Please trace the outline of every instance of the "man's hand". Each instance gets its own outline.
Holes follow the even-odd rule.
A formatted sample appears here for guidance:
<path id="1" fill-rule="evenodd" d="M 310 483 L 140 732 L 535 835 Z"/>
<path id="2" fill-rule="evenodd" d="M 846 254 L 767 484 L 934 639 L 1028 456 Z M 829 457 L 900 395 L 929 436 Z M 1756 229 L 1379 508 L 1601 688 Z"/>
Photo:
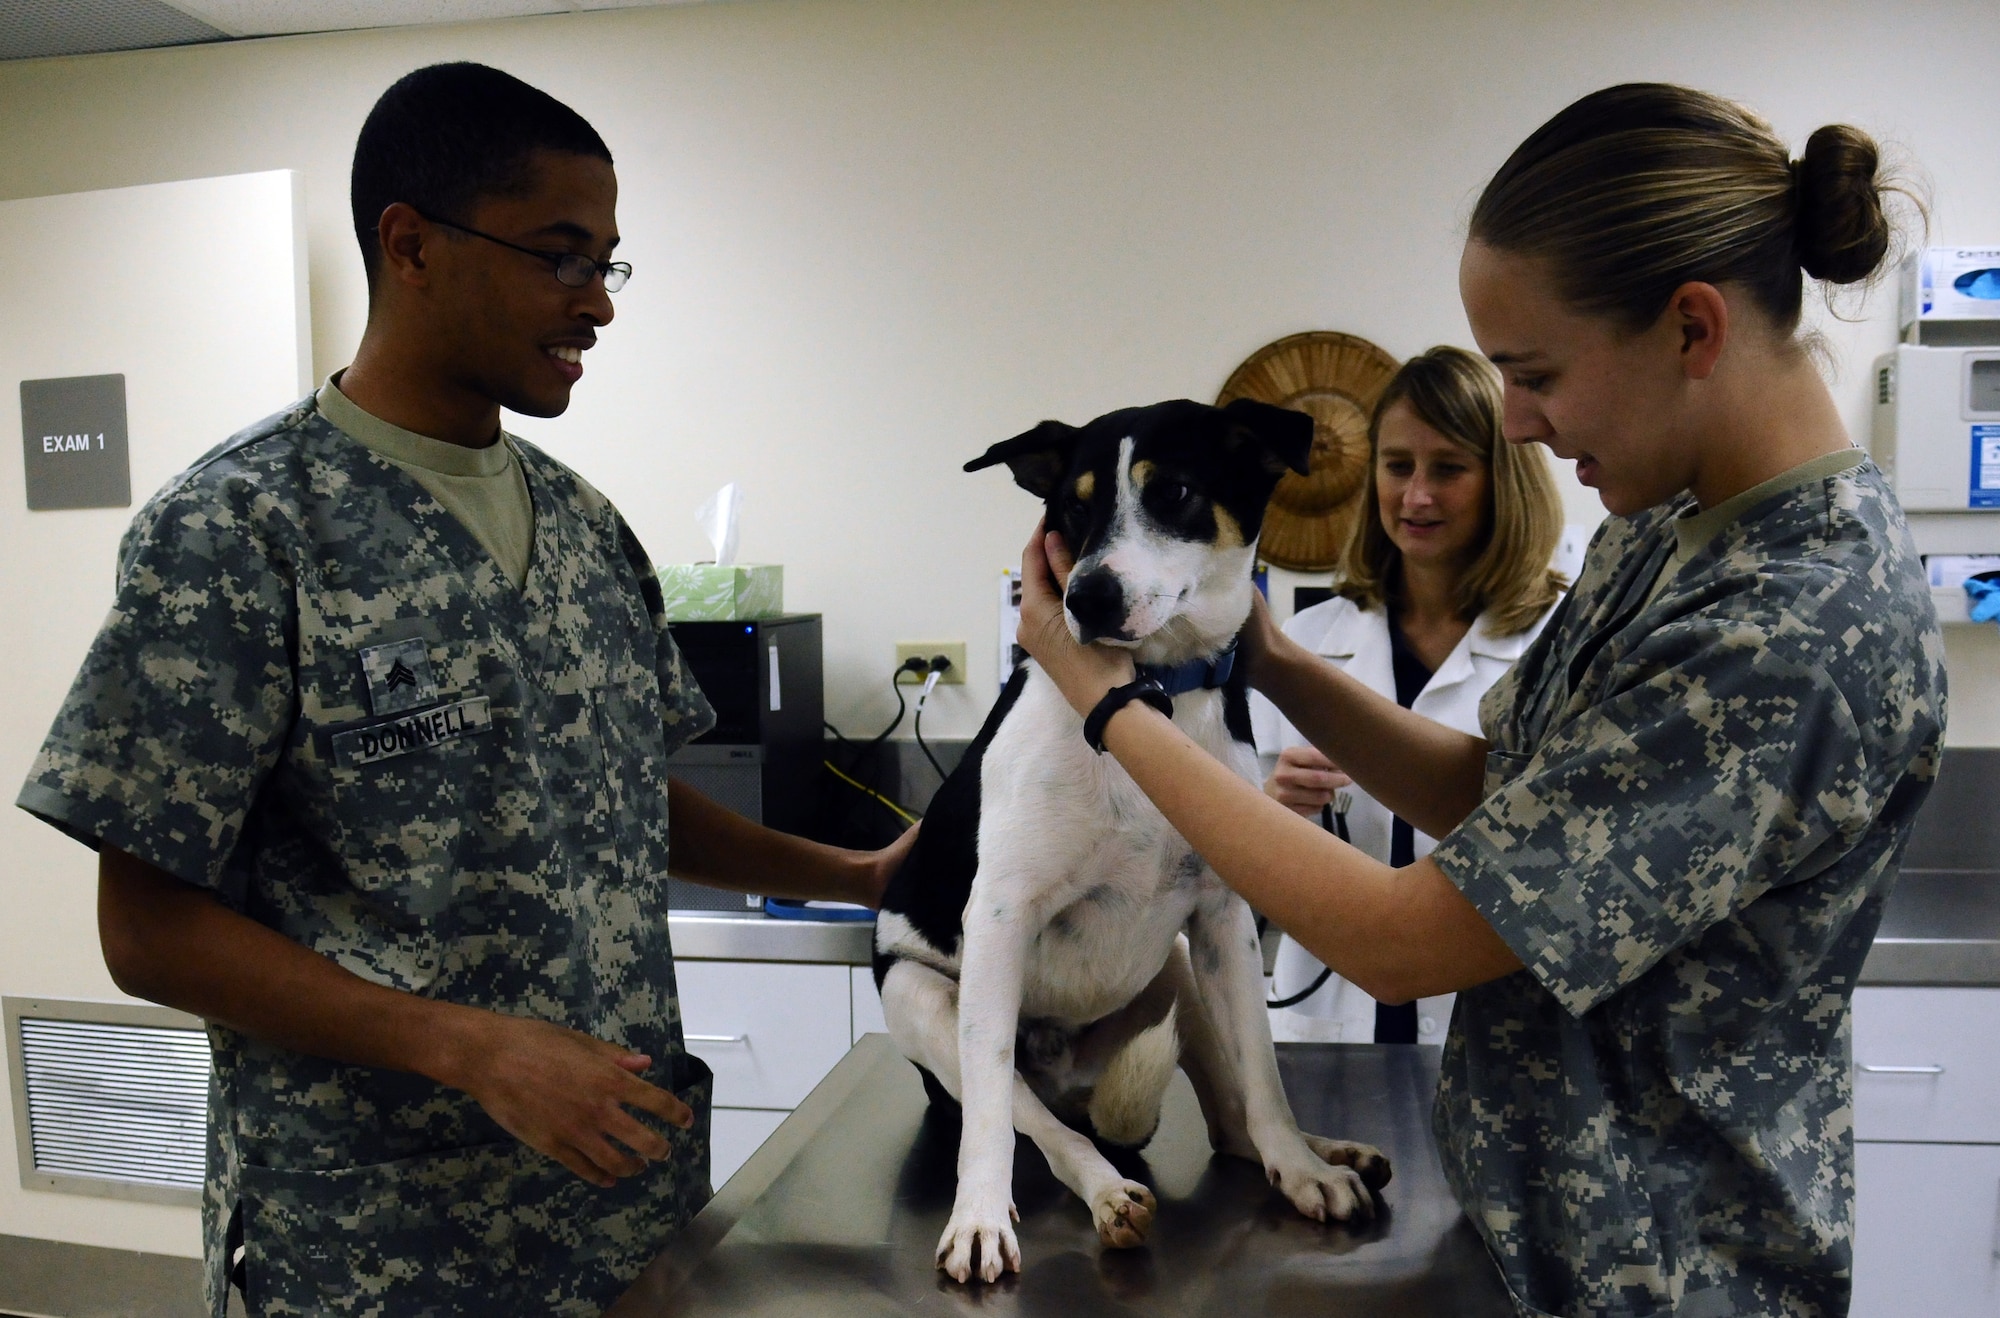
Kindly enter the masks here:
<path id="1" fill-rule="evenodd" d="M 1317 816 L 1322 808 L 1333 803 L 1336 792 L 1352 785 L 1352 779 L 1316 749 L 1308 745 L 1285 748 L 1280 754 L 1276 768 L 1264 786 L 1266 794 L 1298 813 L 1309 818 Z"/>
<path id="2" fill-rule="evenodd" d="M 213 896 L 109 845 L 100 856 L 99 928 L 107 966 L 123 991 L 223 1024 L 283 1048 L 348 1064 L 418 1073 L 469 1094 L 508 1132 L 602 1187 L 668 1153 L 665 1139 L 639 1121 L 628 1108 L 686 1128 L 693 1115 L 676 1097 L 638 1078 L 652 1060 L 555 1024 L 429 999 L 361 979 L 328 958 L 221 905 Z"/>
<path id="3" fill-rule="evenodd" d="M 529 1146 L 557 1160 L 584 1179 L 605 1189 L 669 1155 L 667 1139 L 637 1118 L 632 1109 L 685 1129 L 693 1125 L 693 1111 L 674 1095 L 639 1078 L 652 1059 L 564 1027 L 539 1020 L 482 1012 L 462 1025 L 465 1044 L 435 1078 L 470 1095 L 504 1129 Z"/>
<path id="4" fill-rule="evenodd" d="M 1045 520 L 1038 522 L 1023 552 L 1021 616 L 1016 641 L 1033 657 L 1080 715 L 1086 716 L 1110 689 L 1133 681 L 1134 667 L 1130 654 L 1115 647 L 1079 644 L 1070 631 L 1063 606 L 1063 591 L 1074 561 L 1060 535 L 1047 530 Z"/>
<path id="5" fill-rule="evenodd" d="M 866 890 L 857 896 L 872 909 L 880 910 L 883 893 L 890 881 L 906 860 L 915 843 L 921 823 L 911 825 L 894 842 L 867 856 Z"/>

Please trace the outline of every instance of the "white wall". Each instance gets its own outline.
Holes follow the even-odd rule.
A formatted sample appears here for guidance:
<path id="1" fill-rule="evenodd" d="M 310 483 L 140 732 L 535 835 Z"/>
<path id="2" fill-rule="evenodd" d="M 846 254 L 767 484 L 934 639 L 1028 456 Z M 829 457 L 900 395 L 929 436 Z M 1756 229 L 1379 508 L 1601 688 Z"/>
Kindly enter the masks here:
<path id="1" fill-rule="evenodd" d="M 1632 0 L 1387 5 L 1326 0 L 773 0 L 311 37 L 0 66 L 0 197 L 284 167 L 306 176 L 315 367 L 323 374 L 345 363 L 363 322 L 364 290 L 346 215 L 346 174 L 358 121 L 384 85 L 421 62 L 466 57 L 500 64 L 574 104 L 599 127 L 618 158 L 624 252 L 638 269 L 566 418 L 518 425 L 608 490 L 661 562 L 703 556 L 691 510 L 722 480 L 741 478 L 751 496 L 744 556 L 786 564 L 788 604 L 827 614 L 830 716 L 854 733 L 885 720 L 894 640 L 968 640 L 972 683 L 942 690 L 926 728 L 965 736 L 993 686 L 994 573 L 1015 560 L 1036 510 L 997 473 L 960 474 L 962 461 L 1045 416 L 1081 420 L 1115 406 L 1173 396 L 1211 397 L 1241 358 L 1278 335 L 1315 327 L 1359 332 L 1401 357 L 1440 341 L 1468 342 L 1453 279 L 1463 217 L 1484 178 L 1526 132 L 1576 95 L 1612 81 L 1650 77 L 1698 83 L 1755 104 L 1796 144 L 1823 121 L 1852 120 L 1904 144 L 1936 180 L 1936 237 L 1959 243 L 2000 239 L 2000 84 L 1990 69 L 2000 10 L 1988 0 L 1669 7 Z M 2000 745 L 2000 635 L 1954 630 L 1954 743 Z M 1839 396 L 1850 425 L 1865 435 L 1867 361 L 1894 338 L 1884 296 L 1832 327 Z M 110 1225 L 63 1228 L 78 1238 L 192 1250 L 191 1232 L 138 1239 Z M 1571 519 L 1595 519 L 1594 500 L 1570 483 Z"/>
<path id="2" fill-rule="evenodd" d="M 307 377 L 305 276 L 295 174 L 271 172 L 0 202 L 0 453 L 0 693 L 0 798 L 11 803 L 112 600 L 116 549 L 133 509 L 26 510 L 23 467 L 13 453 L 20 426 L 18 380 L 112 373 L 124 374 L 134 504 L 242 424 L 295 398 Z M 113 1001 L 120 998 L 96 950 L 94 854 L 22 811 L 4 809 L 0 822 L 0 995 Z M 16 1176 L 11 1094 L 0 1090 L 0 1232 L 192 1251 L 192 1211 L 21 1189 Z M 213 277 L 219 252 L 239 277 Z"/>

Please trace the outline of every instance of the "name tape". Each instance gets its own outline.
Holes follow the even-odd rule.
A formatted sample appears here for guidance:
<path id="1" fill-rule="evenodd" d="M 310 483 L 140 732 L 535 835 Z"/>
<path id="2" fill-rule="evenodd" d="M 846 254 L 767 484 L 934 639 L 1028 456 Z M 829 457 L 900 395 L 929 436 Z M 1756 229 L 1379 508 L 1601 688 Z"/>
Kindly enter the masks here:
<path id="1" fill-rule="evenodd" d="M 344 767 L 367 765 L 489 730 L 491 726 L 489 698 L 480 696 L 336 734 L 330 739 L 336 763 Z"/>

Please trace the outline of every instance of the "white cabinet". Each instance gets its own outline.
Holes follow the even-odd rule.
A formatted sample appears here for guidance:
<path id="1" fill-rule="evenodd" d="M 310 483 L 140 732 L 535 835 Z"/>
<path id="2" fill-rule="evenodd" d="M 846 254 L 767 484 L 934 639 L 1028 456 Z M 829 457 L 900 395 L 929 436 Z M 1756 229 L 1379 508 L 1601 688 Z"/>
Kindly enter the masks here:
<path id="1" fill-rule="evenodd" d="M 721 1186 L 848 1051 L 854 1038 L 852 968 L 845 964 L 809 964 L 761 961 L 682 960 L 675 964 L 687 1049 L 709 1064 L 715 1075 L 711 1173 L 715 1186 Z"/>
<path id="2" fill-rule="evenodd" d="M 715 1102 L 718 1107 L 788 1110 L 794 1108 L 847 1051 L 852 1042 L 849 966 L 768 962 L 687 961 L 676 966 L 688 1050 L 705 1060 L 715 1073 Z"/>
<path id="3" fill-rule="evenodd" d="M 711 1132 L 711 1176 L 713 1185 L 719 1188 L 737 1171 L 786 1118 L 788 1112 L 747 1109 L 716 1108 L 712 1113 Z"/>
<path id="4" fill-rule="evenodd" d="M 1991 1318 L 2000 1312 L 2000 1145 L 1969 1145 L 1861 1142 L 1857 1146 L 1857 1211 L 1853 1318 Z"/>
<path id="5" fill-rule="evenodd" d="M 1930 1318 L 1991 1318 L 2000 1312 L 2000 989 L 1870 988 L 1855 992 L 1853 1019 L 1857 1164 L 1854 1318 L 1896 1318 L 1915 1313 Z"/>
<path id="6" fill-rule="evenodd" d="M 2000 1144 L 2000 989 L 1864 988 L 1856 992 L 1853 1025 L 1857 1139 L 1879 1141 Z"/>

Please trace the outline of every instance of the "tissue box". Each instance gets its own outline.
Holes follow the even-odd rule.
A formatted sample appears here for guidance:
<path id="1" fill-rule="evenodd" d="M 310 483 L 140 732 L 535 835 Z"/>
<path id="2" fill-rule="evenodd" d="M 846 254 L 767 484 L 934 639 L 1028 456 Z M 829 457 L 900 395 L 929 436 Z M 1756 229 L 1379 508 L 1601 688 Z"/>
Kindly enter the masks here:
<path id="1" fill-rule="evenodd" d="M 669 621 L 720 621 L 763 618 L 782 614 L 782 565 L 745 564 L 673 564 L 657 569 Z"/>

